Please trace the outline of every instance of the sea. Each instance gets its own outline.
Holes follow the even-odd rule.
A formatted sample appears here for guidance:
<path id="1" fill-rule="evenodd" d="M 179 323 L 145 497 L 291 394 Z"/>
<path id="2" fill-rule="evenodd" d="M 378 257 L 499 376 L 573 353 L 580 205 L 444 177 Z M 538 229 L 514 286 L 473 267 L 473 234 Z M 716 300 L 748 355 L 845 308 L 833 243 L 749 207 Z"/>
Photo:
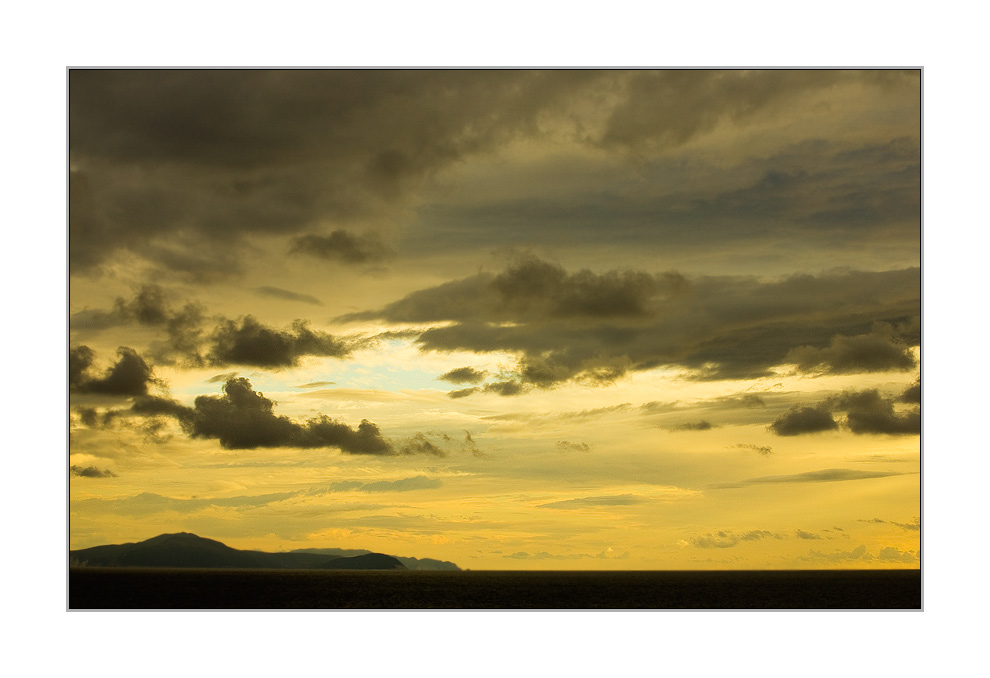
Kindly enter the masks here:
<path id="1" fill-rule="evenodd" d="M 922 610 L 921 570 L 741 571 L 375 571 L 263 570 L 69 567 L 67 609 L 72 610 L 341 610 L 345 609 L 398 610 L 618 610 L 861 609 Z"/>

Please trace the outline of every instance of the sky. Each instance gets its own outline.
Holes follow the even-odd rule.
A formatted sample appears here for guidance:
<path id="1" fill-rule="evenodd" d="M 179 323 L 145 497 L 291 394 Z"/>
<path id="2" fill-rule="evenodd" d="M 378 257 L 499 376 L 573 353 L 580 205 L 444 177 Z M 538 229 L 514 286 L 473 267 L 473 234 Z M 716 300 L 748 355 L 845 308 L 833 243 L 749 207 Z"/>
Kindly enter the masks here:
<path id="1" fill-rule="evenodd" d="M 920 567 L 921 80 L 919 71 L 501 70 L 80 70 L 69 71 L 69 459 L 69 548 L 138 541 L 167 532 L 189 531 L 236 547 L 273 551 L 333 546 L 452 561 L 465 569 L 796 569 Z"/>

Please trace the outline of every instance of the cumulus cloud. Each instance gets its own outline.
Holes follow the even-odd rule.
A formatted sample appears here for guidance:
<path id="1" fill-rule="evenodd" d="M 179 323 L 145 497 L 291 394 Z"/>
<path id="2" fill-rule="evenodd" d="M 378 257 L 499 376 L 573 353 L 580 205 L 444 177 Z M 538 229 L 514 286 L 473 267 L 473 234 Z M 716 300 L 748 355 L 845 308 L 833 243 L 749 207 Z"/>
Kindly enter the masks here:
<path id="1" fill-rule="evenodd" d="M 211 345 L 206 357 L 208 363 L 214 365 L 238 364 L 272 368 L 296 366 L 300 357 L 308 355 L 318 356 L 341 357 L 348 355 L 352 348 L 327 333 L 311 330 L 305 321 L 298 320 L 293 323 L 291 330 L 279 330 L 265 326 L 249 314 L 238 321 L 227 320 L 217 326 L 210 338 Z"/>
<path id="2" fill-rule="evenodd" d="M 895 412 L 893 399 L 881 395 L 877 389 L 870 389 L 858 392 L 849 391 L 830 400 L 830 404 L 834 409 L 846 412 L 847 419 L 846 424 L 853 433 L 862 434 L 913 435 L 920 434 L 921 422 L 920 408 L 915 408 L 911 411 L 900 413 Z"/>
<path id="3" fill-rule="evenodd" d="M 106 370 L 104 377 L 91 376 L 90 370 L 96 353 L 86 346 L 78 346 L 69 351 L 69 383 L 70 391 L 123 396 L 138 396 L 147 394 L 149 384 L 156 383 L 152 369 L 134 349 L 123 347 L 118 348 L 118 361 Z"/>
<path id="4" fill-rule="evenodd" d="M 275 403 L 254 390 L 247 378 L 231 378 L 223 385 L 223 396 L 198 396 L 192 409 L 167 398 L 147 397 L 137 399 L 132 406 L 133 413 L 146 416 L 165 415 L 177 418 L 185 431 L 190 437 L 216 439 L 225 449 L 252 449 L 262 447 L 298 447 L 303 448 L 334 447 L 351 454 L 396 454 L 393 444 L 383 437 L 378 426 L 364 419 L 355 429 L 322 415 L 300 424 L 286 417 L 274 414 Z"/>
<path id="5" fill-rule="evenodd" d="M 904 392 L 896 399 L 899 402 L 921 405 L 921 390 L 920 375 L 911 386 L 906 388 Z"/>
<path id="6" fill-rule="evenodd" d="M 863 471 L 847 469 L 826 469 L 790 475 L 781 475 L 752 478 L 734 483 L 717 484 L 710 486 L 715 489 L 730 489 L 754 485 L 782 483 L 835 482 L 878 478 L 901 475 L 905 473 L 895 472 Z"/>
<path id="7" fill-rule="evenodd" d="M 838 429 L 838 425 L 829 410 L 821 407 L 804 407 L 795 405 L 777 419 L 768 427 L 779 436 L 794 436 L 803 434 L 823 432 Z"/>
<path id="8" fill-rule="evenodd" d="M 557 441 L 557 448 L 562 451 L 588 452 L 592 448 L 586 443 L 577 443 L 563 440 Z"/>
<path id="9" fill-rule="evenodd" d="M 795 533 L 798 538 L 803 539 L 810 540 L 814 540 L 823 539 L 820 535 L 802 530 L 798 529 Z"/>

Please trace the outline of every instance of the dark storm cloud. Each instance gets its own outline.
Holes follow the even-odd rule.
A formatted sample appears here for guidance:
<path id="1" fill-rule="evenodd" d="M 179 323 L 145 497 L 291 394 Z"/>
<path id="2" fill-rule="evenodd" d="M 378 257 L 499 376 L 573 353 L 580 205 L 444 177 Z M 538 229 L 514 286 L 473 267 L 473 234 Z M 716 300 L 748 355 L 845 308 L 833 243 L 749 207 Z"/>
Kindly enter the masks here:
<path id="1" fill-rule="evenodd" d="M 214 365 L 238 364 L 273 368 L 295 366 L 300 357 L 308 355 L 318 356 L 343 357 L 350 353 L 350 347 L 326 333 L 310 330 L 305 321 L 298 320 L 294 322 L 291 330 L 278 330 L 264 325 L 249 315 L 237 321 L 229 320 L 219 323 L 210 337 L 210 347 L 205 359 L 208 363 Z"/>
<path id="2" fill-rule="evenodd" d="M 808 483 L 835 482 L 879 478 L 892 476 L 905 475 L 899 472 L 886 472 L 864 471 L 845 469 L 826 469 L 819 471 L 815 471 L 791 475 L 783 475 L 752 478 L 734 483 L 729 483 L 712 485 L 712 489 L 731 489 L 754 485 L 785 483 Z"/>
<path id="3" fill-rule="evenodd" d="M 775 420 L 769 427 L 775 434 L 782 436 L 791 436 L 835 430 L 839 428 L 838 424 L 834 419 L 831 412 L 827 409 L 819 407 L 804 407 L 795 405 Z"/>
<path id="4" fill-rule="evenodd" d="M 477 383 L 485 378 L 487 372 L 477 370 L 471 367 L 464 367 L 451 370 L 436 378 L 456 384 L 469 383 Z"/>
<path id="5" fill-rule="evenodd" d="M 655 156 L 639 168 L 637 179 L 649 181 L 650 190 L 631 190 L 619 179 L 579 185 L 563 200 L 559 195 L 506 197 L 460 205 L 443 202 L 420 207 L 427 243 L 443 236 L 448 247 L 464 250 L 510 245 L 532 247 L 556 246 L 562 239 L 591 246 L 607 246 L 621 240 L 624 245 L 690 256 L 702 252 L 711 255 L 714 242 L 723 250 L 746 252 L 780 261 L 784 250 L 790 255 L 810 248 L 847 254 L 870 246 L 908 254 L 917 252 L 920 229 L 920 140 L 916 137 L 898 137 L 861 146 L 837 140 L 804 141 L 772 150 L 771 155 L 742 158 L 729 169 L 691 157 L 692 174 L 685 175 L 684 158 Z M 692 183 L 684 178 L 700 171 L 705 166 L 705 180 Z M 916 131 L 920 126 L 907 124 L 894 134 Z"/>
<path id="6" fill-rule="evenodd" d="M 116 477 L 118 475 L 109 470 L 102 470 L 92 465 L 85 467 L 70 465 L 70 473 L 76 476 L 92 478 L 103 478 Z"/>
<path id="7" fill-rule="evenodd" d="M 78 346 L 69 351 L 69 389 L 74 392 L 126 396 L 138 396 L 147 394 L 149 384 L 156 383 L 152 369 L 138 353 L 129 347 L 118 347 L 118 361 L 106 370 L 103 377 L 91 376 L 90 371 L 95 353 L 86 346 Z"/>
<path id="8" fill-rule="evenodd" d="M 385 259 L 394 254 L 393 250 L 384 244 L 378 237 L 371 235 L 356 235 L 344 230 L 336 230 L 325 236 L 310 234 L 298 237 L 293 240 L 290 254 L 304 254 L 326 260 L 335 260 L 350 264 L 359 264 L 377 262 Z"/>
<path id="9" fill-rule="evenodd" d="M 919 72 L 818 70 L 727 71 L 713 70 L 679 70 L 657 71 L 638 71 L 627 81 L 624 96 L 612 112 L 600 143 L 606 146 L 619 146 L 632 150 L 647 143 L 667 147 L 679 145 L 726 122 L 741 124 L 756 116 L 772 116 L 776 109 L 812 91 L 825 91 L 841 84 L 861 84 L 865 86 L 896 86 L 917 88 L 920 76 Z"/>
<path id="10" fill-rule="evenodd" d="M 323 224 L 393 216 L 406 205 L 423 180 L 440 169 L 521 133 L 534 133 L 540 116 L 581 95 L 584 85 L 617 76 L 595 71 L 502 71 L 236 70 L 72 70 L 69 79 L 70 159 L 75 169 L 70 182 L 70 259 L 73 272 L 94 270 L 116 249 L 136 252 L 165 267 L 195 275 L 233 273 L 240 268 L 232 254 L 247 235 L 276 233 L 331 240 L 328 247 L 305 250 L 324 256 L 348 257 L 365 251 L 332 241 L 341 228 L 322 236 Z"/>
<path id="11" fill-rule="evenodd" d="M 255 288 L 255 292 L 260 295 L 292 301 L 297 301 L 313 305 L 323 305 L 319 299 L 310 295 L 298 293 L 276 287 L 265 286 Z"/>
<path id="12" fill-rule="evenodd" d="M 836 335 L 854 338 L 882 327 L 884 335 L 904 348 L 918 344 L 915 319 L 920 310 L 920 271 L 915 269 L 881 272 L 844 271 L 794 276 L 770 283 L 751 277 L 707 277 L 688 280 L 674 273 L 655 276 L 632 271 L 597 274 L 585 271 L 571 275 L 556 265 L 527 256 L 500 274 L 481 274 L 414 292 L 378 311 L 350 315 L 344 319 L 380 318 L 392 322 L 455 322 L 423 330 L 417 341 L 423 351 L 513 352 L 518 356 L 517 381 L 544 389 L 574 378 L 592 384 L 607 384 L 629 372 L 667 365 L 687 369 L 694 379 L 747 379 L 772 376 L 771 368 L 784 364 L 793 350 L 822 351 L 845 372 L 889 369 L 890 362 L 855 358 L 846 351 L 835 352 Z M 746 406 L 760 405 L 751 393 Z M 462 389 L 453 398 L 470 394 Z"/>
<path id="13" fill-rule="evenodd" d="M 538 505 L 541 508 L 570 509 L 593 508 L 598 508 L 618 506 L 625 506 L 639 504 L 646 502 L 646 499 L 632 494 L 623 494 L 625 495 L 608 496 L 588 497 L 557 501 Z"/>

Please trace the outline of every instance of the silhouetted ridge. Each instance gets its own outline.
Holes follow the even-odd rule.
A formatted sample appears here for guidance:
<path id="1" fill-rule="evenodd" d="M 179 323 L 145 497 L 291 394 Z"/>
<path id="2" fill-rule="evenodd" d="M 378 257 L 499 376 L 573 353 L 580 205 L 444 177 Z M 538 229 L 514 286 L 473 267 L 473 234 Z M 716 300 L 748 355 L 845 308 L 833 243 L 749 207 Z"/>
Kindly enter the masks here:
<path id="1" fill-rule="evenodd" d="M 225 568 L 263 569 L 343 569 L 405 570 L 405 566 L 398 560 L 385 554 L 371 553 L 353 557 L 329 556 L 325 554 L 292 552 L 286 553 L 271 553 L 233 549 L 220 542 L 188 533 L 161 534 L 142 542 L 117 545 L 104 545 L 70 552 L 70 564 L 77 565 L 112 567 Z"/>

